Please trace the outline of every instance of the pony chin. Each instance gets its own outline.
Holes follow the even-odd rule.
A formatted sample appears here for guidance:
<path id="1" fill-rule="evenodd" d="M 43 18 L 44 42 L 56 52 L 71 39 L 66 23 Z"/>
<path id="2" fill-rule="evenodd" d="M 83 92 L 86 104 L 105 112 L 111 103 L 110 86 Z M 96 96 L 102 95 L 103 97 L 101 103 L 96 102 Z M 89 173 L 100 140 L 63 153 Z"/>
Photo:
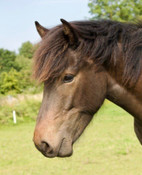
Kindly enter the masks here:
<path id="1" fill-rule="evenodd" d="M 68 157 L 72 155 L 73 153 L 73 149 L 72 142 L 67 140 L 68 139 L 63 139 L 63 140 L 60 147 L 57 157 Z"/>

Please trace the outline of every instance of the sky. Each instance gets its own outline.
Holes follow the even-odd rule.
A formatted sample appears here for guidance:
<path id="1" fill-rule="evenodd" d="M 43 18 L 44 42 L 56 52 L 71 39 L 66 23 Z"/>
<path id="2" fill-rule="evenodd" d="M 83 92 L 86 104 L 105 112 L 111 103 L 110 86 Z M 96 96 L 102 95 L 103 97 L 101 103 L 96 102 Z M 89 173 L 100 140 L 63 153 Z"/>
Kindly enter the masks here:
<path id="1" fill-rule="evenodd" d="M 33 43 L 36 43 L 40 41 L 40 38 L 35 28 L 34 21 L 37 21 L 42 25 L 48 28 L 50 28 L 60 24 L 60 18 L 62 18 L 68 21 L 82 20 L 87 19 L 90 17 L 88 5 L 89 0 L 0 0 L 0 48 L 8 49 L 9 50 L 15 51 L 17 52 L 23 42 L 30 41 Z"/>

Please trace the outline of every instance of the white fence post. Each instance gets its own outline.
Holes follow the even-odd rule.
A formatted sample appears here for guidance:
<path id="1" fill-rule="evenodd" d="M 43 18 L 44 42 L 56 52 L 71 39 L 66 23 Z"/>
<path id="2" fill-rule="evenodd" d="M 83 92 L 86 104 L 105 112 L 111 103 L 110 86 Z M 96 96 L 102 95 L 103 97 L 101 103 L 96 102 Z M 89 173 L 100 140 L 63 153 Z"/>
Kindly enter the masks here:
<path id="1" fill-rule="evenodd" d="M 13 114 L 13 121 L 15 125 L 17 122 L 16 117 L 16 113 L 14 109 Z"/>

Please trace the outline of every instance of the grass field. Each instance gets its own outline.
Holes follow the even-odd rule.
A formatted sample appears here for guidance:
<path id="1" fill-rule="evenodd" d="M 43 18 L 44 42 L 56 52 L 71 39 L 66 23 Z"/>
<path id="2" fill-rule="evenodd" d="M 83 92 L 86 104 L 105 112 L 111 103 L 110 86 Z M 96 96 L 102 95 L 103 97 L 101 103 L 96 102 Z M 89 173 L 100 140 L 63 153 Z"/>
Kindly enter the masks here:
<path id="1" fill-rule="evenodd" d="M 79 140 L 75 143 L 74 148 L 74 153 L 72 157 L 63 159 L 59 158 L 48 159 L 41 155 L 35 148 L 32 141 L 32 137 L 35 123 L 32 122 L 14 125 L 0 126 L 0 175 L 142 175 L 142 148 L 137 139 L 134 133 L 133 128 L 133 118 L 128 114 L 121 109 L 111 103 L 107 102 L 105 104 L 95 117 Z"/>

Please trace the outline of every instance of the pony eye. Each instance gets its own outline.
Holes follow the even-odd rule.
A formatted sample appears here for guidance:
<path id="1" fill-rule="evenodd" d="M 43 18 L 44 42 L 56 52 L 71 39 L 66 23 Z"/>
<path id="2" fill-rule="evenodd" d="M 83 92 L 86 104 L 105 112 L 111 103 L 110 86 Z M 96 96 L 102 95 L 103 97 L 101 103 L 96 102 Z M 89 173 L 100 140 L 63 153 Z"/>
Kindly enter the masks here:
<path id="1" fill-rule="evenodd" d="M 74 77 L 74 75 L 70 74 L 66 75 L 65 74 L 63 81 L 65 83 L 67 83 L 73 81 Z"/>

